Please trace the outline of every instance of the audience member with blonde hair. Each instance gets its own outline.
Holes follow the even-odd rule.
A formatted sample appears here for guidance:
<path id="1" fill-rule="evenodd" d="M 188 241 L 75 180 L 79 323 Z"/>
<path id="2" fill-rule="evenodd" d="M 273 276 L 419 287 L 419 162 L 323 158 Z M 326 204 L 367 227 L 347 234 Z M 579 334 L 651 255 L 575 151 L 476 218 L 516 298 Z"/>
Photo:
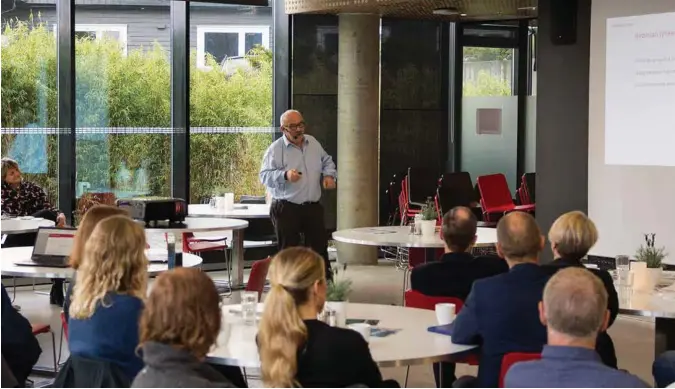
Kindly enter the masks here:
<path id="1" fill-rule="evenodd" d="M 257 339 L 260 357 L 263 383 L 269 387 L 344 387 L 361 384 L 370 387 L 378 387 L 383 385 L 381 374 L 370 353 L 368 344 L 360 334 L 352 330 L 330 326 L 318 320 L 317 315 L 322 311 L 326 297 L 326 284 L 324 262 L 321 256 L 308 248 L 295 247 L 282 250 L 272 260 L 269 273 L 271 288 L 265 300 L 265 309 L 261 320 Z"/>
<path id="2" fill-rule="evenodd" d="M 545 266 L 553 272 L 563 268 L 572 267 L 584 267 L 581 261 L 595 244 L 598 238 L 598 233 L 593 221 L 580 211 L 572 211 L 559 216 L 550 228 L 548 236 L 555 261 Z M 610 319 L 607 327 L 611 326 L 618 314 L 619 307 L 618 296 L 611 276 L 607 271 L 596 269 L 591 269 L 592 273 L 596 275 L 603 283 L 608 296 L 607 307 L 610 313 Z M 596 349 L 605 364 L 617 369 L 617 359 L 613 341 L 606 331 L 601 331 L 597 340 Z"/>
<path id="3" fill-rule="evenodd" d="M 580 268 L 568 268 L 559 271 L 549 280 L 544 290 L 543 299 L 539 304 L 539 313 L 540 319 L 547 329 L 548 344 L 544 347 L 540 360 L 518 363 L 510 368 L 505 378 L 505 387 L 545 387 L 556 388 L 560 387 L 581 388 L 640 388 L 648 386 L 636 376 L 604 365 L 595 350 L 595 345 L 598 333 L 606 329 L 608 324 L 610 315 L 607 309 L 607 293 L 600 279 L 587 270 Z"/>
<path id="4" fill-rule="evenodd" d="M 117 215 L 106 218 L 98 223 L 85 244 L 77 274 L 77 282 L 74 287 L 72 300 L 69 310 L 70 315 L 69 328 L 69 346 L 71 355 L 113 363 L 123 370 L 130 383 L 143 366 L 143 362 L 136 353 L 136 348 L 139 342 L 139 320 L 147 290 L 148 277 L 147 272 L 148 261 L 145 252 L 146 240 L 144 228 L 126 216 Z"/>
<path id="5" fill-rule="evenodd" d="M 98 223 L 108 217 L 118 215 L 128 215 L 126 211 L 120 208 L 106 205 L 96 205 L 87 211 L 79 225 L 73 244 L 73 248 L 69 260 L 70 267 L 77 271 L 81 263 L 85 245 L 94 229 Z M 72 296 L 72 291 L 77 278 L 71 279 L 66 292 L 63 308 L 66 320 L 69 321 L 69 309 Z"/>
<path id="6" fill-rule="evenodd" d="M 135 378 L 132 387 L 164 388 L 169 387 L 193 387 L 197 388 L 216 387 L 235 387 L 228 379 L 204 361 L 207 354 L 215 343 L 221 327 L 221 314 L 219 294 L 211 278 L 200 270 L 195 268 L 176 268 L 160 275 L 155 281 L 141 317 L 140 328 L 140 346 L 146 367 Z"/>

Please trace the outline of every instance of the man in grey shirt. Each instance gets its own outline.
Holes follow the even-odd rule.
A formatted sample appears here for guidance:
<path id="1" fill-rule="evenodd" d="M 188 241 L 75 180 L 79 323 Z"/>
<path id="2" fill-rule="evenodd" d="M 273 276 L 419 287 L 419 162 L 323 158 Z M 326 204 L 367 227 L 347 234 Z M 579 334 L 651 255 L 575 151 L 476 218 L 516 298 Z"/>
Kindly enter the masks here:
<path id="1" fill-rule="evenodd" d="M 539 305 L 540 319 L 547 328 L 548 344 L 544 346 L 541 360 L 517 363 L 508 370 L 505 379 L 505 387 L 596 388 L 643 388 L 649 386 L 637 377 L 626 372 L 611 368 L 603 364 L 599 356 L 595 351 L 595 343 L 599 332 L 606 329 L 609 319 L 609 312 L 607 308 L 607 293 L 600 279 L 584 268 L 567 268 L 556 273 L 548 282 L 545 288 L 542 301 Z"/>
<path id="2" fill-rule="evenodd" d="M 270 207 L 270 216 L 275 229 L 279 249 L 301 245 L 301 236 L 304 236 L 304 245 L 310 247 L 325 259 L 327 278 L 331 277 L 327 248 L 327 235 L 324 221 L 323 208 L 319 201 L 323 189 L 334 189 L 336 185 L 336 166 L 332 159 L 315 138 L 305 133 L 306 125 L 301 113 L 295 110 L 290 110 L 281 115 L 281 130 L 284 135 L 270 145 L 264 155 L 259 175 L 261 181 L 273 198 Z"/>

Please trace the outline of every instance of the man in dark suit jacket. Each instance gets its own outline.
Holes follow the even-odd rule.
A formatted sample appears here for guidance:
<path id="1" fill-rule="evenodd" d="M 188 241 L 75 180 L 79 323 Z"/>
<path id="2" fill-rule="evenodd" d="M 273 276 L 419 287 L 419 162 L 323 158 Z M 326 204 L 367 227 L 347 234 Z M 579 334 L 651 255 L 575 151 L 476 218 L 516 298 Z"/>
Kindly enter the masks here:
<path id="1" fill-rule="evenodd" d="M 538 258 L 545 241 L 533 217 L 526 213 L 514 212 L 502 217 L 497 228 L 497 249 L 499 256 L 505 259 L 510 269 L 507 273 L 484 279 L 475 281 L 463 308 L 455 320 L 452 338 L 453 342 L 460 344 L 478 344 L 482 345 L 477 381 L 461 378 L 463 386 L 497 387 L 503 356 L 511 352 L 540 352 L 547 339 L 546 329 L 539 320 L 538 304 L 551 273 L 538 266 Z"/>
<path id="2" fill-rule="evenodd" d="M 2 313 L 1 319 L 2 333 L 1 338 L 2 356 L 20 386 L 24 386 L 25 382 L 42 352 L 37 340 L 32 333 L 32 328 L 29 322 L 13 307 L 4 285 L 2 285 L 1 307 Z"/>
<path id="3" fill-rule="evenodd" d="M 442 230 L 445 247 L 445 254 L 437 261 L 428 263 L 414 268 L 411 274 L 411 288 L 423 294 L 431 296 L 455 297 L 465 301 L 475 280 L 507 272 L 508 267 L 505 261 L 496 257 L 475 257 L 471 254 L 471 250 L 476 241 L 477 225 L 477 218 L 469 208 L 460 206 L 451 209 L 443 216 Z M 443 363 L 439 366 L 443 369 L 443 382 L 439 382 L 438 364 L 434 364 L 434 373 L 438 387 L 449 387 L 455 379 L 455 363 Z"/>

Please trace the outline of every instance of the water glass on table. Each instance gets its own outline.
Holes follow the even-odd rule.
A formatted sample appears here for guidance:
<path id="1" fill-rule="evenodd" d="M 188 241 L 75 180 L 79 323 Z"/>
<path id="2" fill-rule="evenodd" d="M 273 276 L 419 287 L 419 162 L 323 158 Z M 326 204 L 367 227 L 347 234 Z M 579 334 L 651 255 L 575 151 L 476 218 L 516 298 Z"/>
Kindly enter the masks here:
<path id="1" fill-rule="evenodd" d="M 615 258 L 616 263 L 617 283 L 622 286 L 630 286 L 631 277 L 630 276 L 630 260 L 628 256 L 624 255 L 620 255 Z"/>
<path id="2" fill-rule="evenodd" d="M 242 304 L 241 302 L 242 318 L 246 325 L 251 325 L 255 326 L 257 322 L 257 315 L 258 293 L 257 291 L 246 291 L 242 293 Z"/>

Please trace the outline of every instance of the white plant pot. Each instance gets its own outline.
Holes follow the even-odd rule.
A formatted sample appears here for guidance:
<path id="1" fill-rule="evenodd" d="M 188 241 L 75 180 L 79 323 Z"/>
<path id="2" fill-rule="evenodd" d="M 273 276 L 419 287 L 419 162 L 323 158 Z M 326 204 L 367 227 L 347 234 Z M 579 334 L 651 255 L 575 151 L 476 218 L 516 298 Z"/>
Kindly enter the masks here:
<path id="1" fill-rule="evenodd" d="M 332 310 L 336 312 L 336 327 L 346 327 L 346 314 L 347 302 L 326 302 L 326 305 Z"/>
<path id="2" fill-rule="evenodd" d="M 633 289 L 640 291 L 647 292 L 652 292 L 661 279 L 662 273 L 662 268 L 640 268 L 633 269 Z"/>
<path id="3" fill-rule="evenodd" d="M 421 231 L 421 235 L 426 238 L 429 238 L 434 236 L 435 234 L 436 220 L 421 220 L 420 222 L 419 220 Z"/>

